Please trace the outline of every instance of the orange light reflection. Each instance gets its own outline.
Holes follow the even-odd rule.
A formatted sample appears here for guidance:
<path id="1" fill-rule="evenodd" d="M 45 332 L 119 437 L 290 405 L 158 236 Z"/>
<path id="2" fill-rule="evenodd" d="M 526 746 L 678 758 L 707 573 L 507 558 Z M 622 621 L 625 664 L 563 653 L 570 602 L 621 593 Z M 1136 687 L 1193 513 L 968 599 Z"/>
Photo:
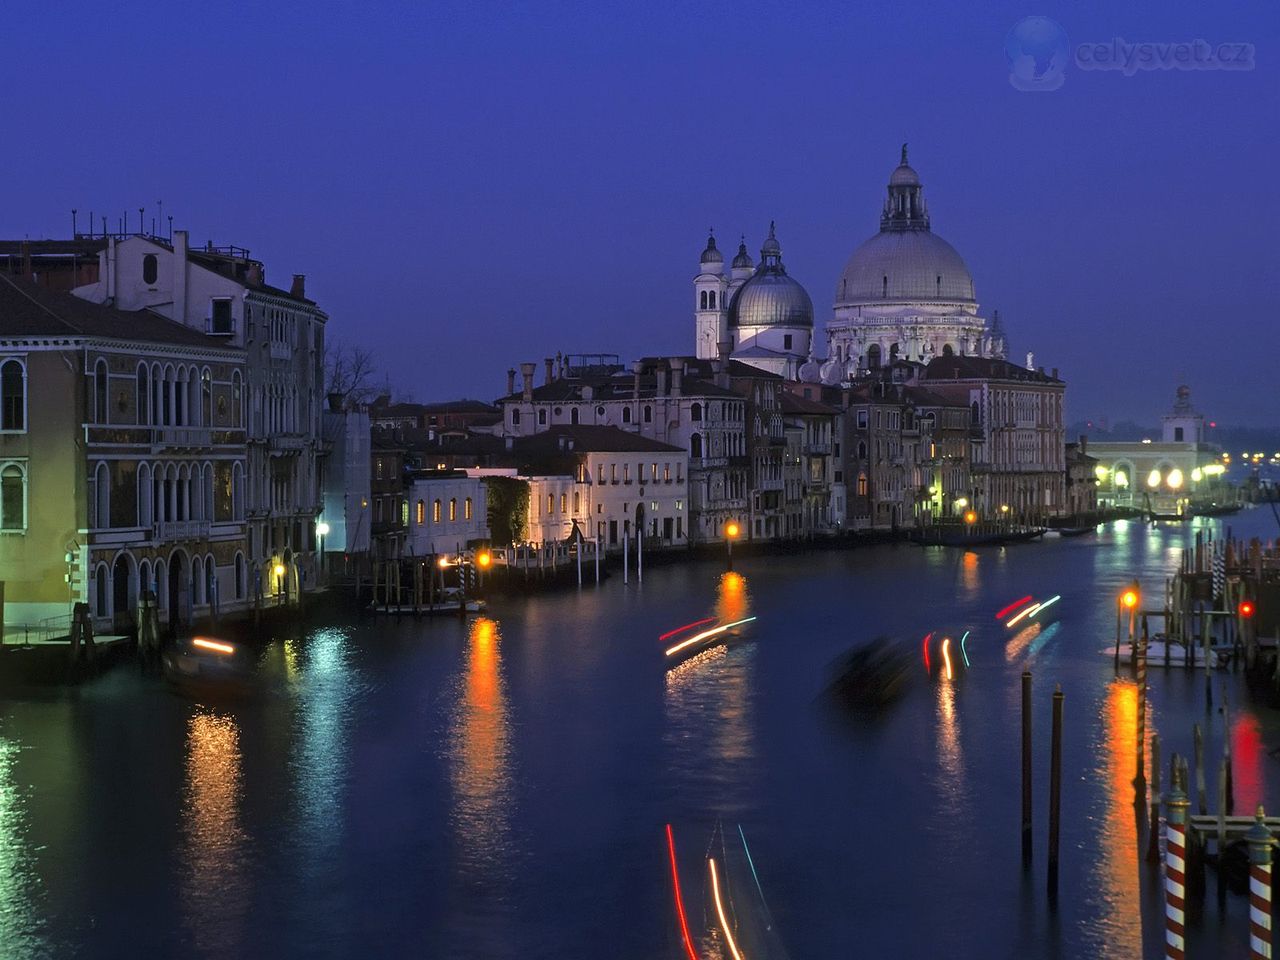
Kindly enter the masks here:
<path id="1" fill-rule="evenodd" d="M 1106 785 L 1107 799 L 1101 831 L 1101 856 L 1096 859 L 1092 868 L 1096 875 L 1093 885 L 1099 902 L 1103 930 L 1095 946 L 1100 957 L 1130 958 L 1142 955 L 1142 925 L 1133 921 L 1142 911 L 1140 880 L 1141 862 L 1139 851 L 1140 840 L 1133 802 L 1134 753 L 1137 732 L 1138 688 L 1132 681 L 1116 679 L 1108 688 L 1102 707 L 1102 754 L 1098 780 Z M 1148 726 L 1153 725 L 1149 711 Z"/>

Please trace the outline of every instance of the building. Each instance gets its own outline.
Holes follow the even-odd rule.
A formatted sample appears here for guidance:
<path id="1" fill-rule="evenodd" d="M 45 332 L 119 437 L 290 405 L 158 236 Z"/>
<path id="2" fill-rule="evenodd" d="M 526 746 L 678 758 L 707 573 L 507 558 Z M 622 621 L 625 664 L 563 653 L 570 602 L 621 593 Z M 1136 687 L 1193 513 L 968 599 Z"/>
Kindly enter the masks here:
<path id="1" fill-rule="evenodd" d="M 1005 341 L 997 320 L 990 323 L 980 315 L 972 278 L 959 252 L 933 232 L 920 178 L 908 163 L 905 143 L 900 163 L 891 175 L 878 231 L 854 251 L 837 282 L 833 320 L 827 326 L 828 358 L 834 362 L 825 373 L 824 382 L 836 383 L 900 358 L 924 363 L 950 354 L 1000 359 L 1005 355 Z"/>
<path id="2" fill-rule="evenodd" d="M 687 455 L 688 485 L 691 502 L 682 511 L 680 540 L 702 541 L 722 539 L 725 524 L 731 519 L 742 519 L 748 507 L 749 459 L 747 444 L 747 405 L 732 383 L 734 374 L 772 376 L 727 358 L 727 353 L 713 362 L 684 357 L 650 358 L 634 362 L 629 370 L 613 355 L 574 355 L 545 361 L 545 382 L 534 385 L 535 363 L 521 363 L 522 389 L 515 391 L 515 370 L 508 372 L 508 395 L 500 400 L 503 438 L 529 438 L 563 427 L 612 427 L 638 437 L 677 447 Z"/>
<path id="3" fill-rule="evenodd" d="M 407 491 L 409 522 L 405 531 L 405 549 L 408 556 L 418 557 L 457 554 L 480 542 L 489 541 L 486 492 L 483 479 L 460 471 L 420 471 L 411 476 Z"/>
<path id="4" fill-rule="evenodd" d="M 952 355 L 935 358 L 925 366 L 917 382 L 933 393 L 950 401 L 967 404 L 970 410 L 970 473 L 972 488 L 967 499 L 980 518 L 1006 517 L 1031 522 L 1062 513 L 1066 505 L 1065 495 L 1064 382 L 1058 378 L 1058 370 L 1028 369 L 998 358 Z"/>
<path id="5" fill-rule="evenodd" d="M 807 385 L 785 384 L 780 398 L 787 444 L 786 500 L 789 517 L 787 536 L 807 538 L 835 533 L 843 527 L 845 507 L 843 473 L 838 483 L 836 477 L 840 446 L 839 436 L 844 416 L 839 408 L 804 395 Z"/>
<path id="6" fill-rule="evenodd" d="M 155 591 L 162 621 L 170 623 L 244 606 L 253 594 L 247 565 L 244 352 L 226 340 L 143 309 L 127 311 L 99 305 L 23 279 L 0 274 L 0 579 L 6 582 L 6 627 L 65 632 L 73 602 L 87 602 L 99 630 L 121 633 L 129 627 L 141 592 Z"/>
<path id="7" fill-rule="evenodd" d="M 1097 458 L 1089 455 L 1087 437 L 1082 435 L 1077 442 L 1067 443 L 1065 453 L 1066 475 L 1066 501 L 1064 511 L 1069 517 L 1079 517 L 1095 512 L 1098 508 L 1098 493 L 1099 479 L 1097 471 L 1099 462 Z"/>
<path id="8" fill-rule="evenodd" d="M 757 266 L 752 263 L 743 241 L 726 277 L 722 258 L 712 234 L 700 258 L 700 271 L 694 281 L 696 358 L 709 361 L 720 357 L 722 344 L 728 344 L 731 358 L 788 379 L 796 378 L 799 368 L 811 354 L 814 322 L 813 304 L 805 288 L 788 274 L 782 260 L 782 250 L 772 222 Z"/>
<path id="9" fill-rule="evenodd" d="M 339 404 L 337 409 L 330 409 L 323 414 L 322 437 L 328 448 L 328 455 L 323 462 L 321 481 L 323 504 L 319 528 L 319 546 L 328 570 L 334 569 L 333 558 L 367 553 L 371 547 L 372 520 L 371 513 L 373 463 L 371 445 L 371 433 L 368 413 L 360 409 L 345 409 Z"/>
<path id="10" fill-rule="evenodd" d="M 401 443 L 375 436 L 371 445 L 371 460 L 370 497 L 372 508 L 371 525 L 371 550 L 377 559 L 392 559 L 401 557 L 406 550 L 409 522 L 409 508 L 406 493 L 406 466 L 407 450 Z"/>
<path id="11" fill-rule="evenodd" d="M 305 277 L 295 274 L 288 290 L 267 284 L 263 262 L 251 258 L 247 249 L 232 246 L 189 248 L 187 231 L 173 231 L 169 240 L 147 235 L 109 236 L 101 250 L 96 280 L 72 288 L 77 296 L 128 311 L 149 310 L 245 353 L 244 382 L 248 444 L 246 483 L 247 549 L 252 575 L 263 594 L 278 594 L 290 583 L 305 588 L 315 581 L 316 522 L 321 511 L 320 476 L 324 338 L 327 315 L 305 295 Z"/>
<path id="12" fill-rule="evenodd" d="M 476 400 L 462 400 L 423 404 L 411 402 L 392 403 L 388 395 L 381 395 L 369 407 L 369 415 L 372 427 L 377 432 L 399 438 L 415 438 L 434 439 L 438 437 L 461 437 L 476 429 L 492 429 L 499 421 L 502 412 L 494 405 Z"/>
<path id="13" fill-rule="evenodd" d="M 1224 481 L 1220 447 L 1205 441 L 1204 418 L 1192 405 L 1190 388 L 1183 385 L 1177 388 L 1173 407 L 1163 418 L 1161 436 L 1158 441 L 1148 438 L 1137 442 L 1091 441 L 1088 448 L 1096 460 L 1097 495 L 1100 505 L 1145 508 L 1165 513 L 1179 512 L 1192 500 L 1213 500 Z"/>

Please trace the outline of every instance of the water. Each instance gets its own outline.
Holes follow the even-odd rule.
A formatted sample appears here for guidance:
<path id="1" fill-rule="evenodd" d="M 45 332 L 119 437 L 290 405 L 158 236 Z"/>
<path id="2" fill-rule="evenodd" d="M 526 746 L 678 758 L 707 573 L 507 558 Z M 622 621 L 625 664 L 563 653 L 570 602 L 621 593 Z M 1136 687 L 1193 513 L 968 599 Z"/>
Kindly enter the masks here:
<path id="1" fill-rule="evenodd" d="M 236 708 L 201 708 L 124 669 L 74 692 L 0 706 L 0 957 L 54 957 L 681 957 L 664 826 L 672 823 L 692 934 L 703 957 L 729 956 L 706 922 L 711 915 L 703 858 L 718 820 L 729 835 L 743 825 L 780 938 L 792 957 L 1159 957 L 1161 901 L 1131 800 L 1137 689 L 1096 652 L 1114 633 L 1114 596 L 1135 573 L 1156 596 L 1192 531 L 1125 523 L 1091 537 L 969 552 L 901 546 L 782 559 L 739 558 L 740 580 L 723 577 L 718 563 L 648 569 L 645 582 L 496 603 L 481 621 L 367 620 L 273 641 L 260 652 L 265 696 Z M 918 641 L 931 629 L 957 637 L 968 628 L 971 669 L 951 682 L 918 681 L 881 722 L 839 723 L 817 701 L 831 659 L 854 643 L 885 632 Z M 1161 733 L 1164 755 L 1190 752 L 1192 721 L 1206 722 L 1211 786 L 1224 735 L 1222 714 L 1205 715 L 1203 675 L 1152 669 L 1150 726 Z M 1280 726 L 1268 710 L 1251 707 L 1240 679 L 1223 674 L 1230 699 L 1237 811 L 1250 811 L 1278 776 L 1264 745 L 1280 743 Z M 1055 914 L 1044 898 L 1050 699 L 1055 682 L 1066 692 L 1061 899 Z M 1019 674 L 1034 671 L 1036 848 L 1031 873 L 1021 870 L 1019 824 Z M 758 618 L 736 643 L 664 672 L 657 635 L 709 615 Z M 1233 897 L 1219 919 L 1211 882 L 1204 920 L 1190 932 L 1192 956 L 1246 953 L 1245 903 Z M 994 610 L 1025 594 L 1062 595 L 1057 625 L 1009 632 L 992 620 Z M 1230 518 L 1236 533 L 1272 534 L 1269 510 Z"/>

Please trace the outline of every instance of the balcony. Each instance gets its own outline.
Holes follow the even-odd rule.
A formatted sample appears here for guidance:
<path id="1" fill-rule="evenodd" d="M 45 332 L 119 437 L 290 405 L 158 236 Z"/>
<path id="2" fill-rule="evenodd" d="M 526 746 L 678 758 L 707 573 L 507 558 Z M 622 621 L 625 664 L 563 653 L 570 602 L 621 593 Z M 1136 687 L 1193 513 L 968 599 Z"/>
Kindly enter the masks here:
<path id="1" fill-rule="evenodd" d="M 166 449 L 183 449 L 206 448 L 212 446 L 212 430 L 207 427 L 159 427 L 152 430 L 152 444 L 157 450 Z"/>
<path id="2" fill-rule="evenodd" d="M 174 521 L 158 522 L 154 524 L 154 540 L 168 542 L 182 540 L 203 540 L 208 538 L 210 531 L 210 521 L 204 520 L 189 520 L 185 521 Z"/>

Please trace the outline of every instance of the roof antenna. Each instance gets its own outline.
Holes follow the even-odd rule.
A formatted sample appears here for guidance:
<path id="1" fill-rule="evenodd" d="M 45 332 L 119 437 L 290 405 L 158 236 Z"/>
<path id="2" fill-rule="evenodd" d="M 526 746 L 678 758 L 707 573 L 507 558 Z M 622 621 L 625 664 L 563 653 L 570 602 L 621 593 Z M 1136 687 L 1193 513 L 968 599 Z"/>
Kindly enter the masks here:
<path id="1" fill-rule="evenodd" d="M 172 238 L 173 232 L 172 226 L 173 216 L 168 214 L 168 236 L 169 242 L 172 242 Z"/>
<path id="2" fill-rule="evenodd" d="M 71 212 L 73 221 L 73 230 L 72 239 L 74 240 L 77 232 L 76 219 L 77 212 L 76 208 L 72 208 Z"/>
<path id="3" fill-rule="evenodd" d="M 145 207 L 139 207 L 139 218 L 138 235 L 141 236 L 145 234 Z"/>

